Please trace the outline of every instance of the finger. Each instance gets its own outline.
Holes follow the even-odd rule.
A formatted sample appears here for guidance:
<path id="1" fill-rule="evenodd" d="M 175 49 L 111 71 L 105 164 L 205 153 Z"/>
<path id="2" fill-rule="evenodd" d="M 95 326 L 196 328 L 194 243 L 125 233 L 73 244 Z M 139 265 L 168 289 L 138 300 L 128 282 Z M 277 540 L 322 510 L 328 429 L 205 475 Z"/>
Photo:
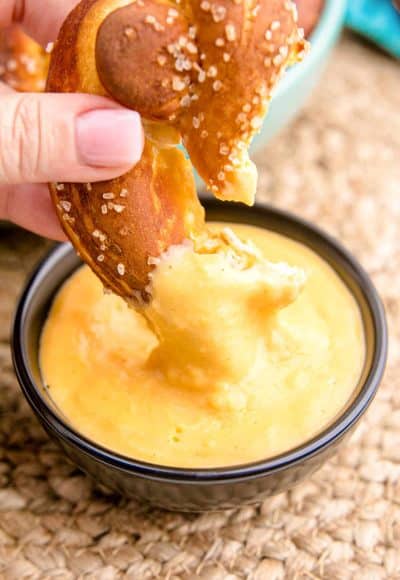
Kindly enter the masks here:
<path id="1" fill-rule="evenodd" d="M 13 22 L 17 22 L 21 23 L 27 32 L 34 38 L 45 46 L 49 41 L 54 41 L 63 22 L 71 10 L 78 4 L 79 0 L 46 0 L 44 9 L 37 0 L 0 0 L 0 26 L 8 26 Z"/>
<path id="2" fill-rule="evenodd" d="M 66 237 L 60 225 L 50 198 L 47 186 L 40 184 L 35 185 L 9 186 L 0 186 L 0 219 L 8 220 L 38 234 L 55 240 L 64 241 Z"/>
<path id="3" fill-rule="evenodd" d="M 52 182 L 58 181 L 83 182 L 101 181 L 114 178 L 125 173 L 140 160 L 143 148 L 143 132 L 139 115 L 132 111 L 123 108 L 107 99 L 91 95 L 51 94 L 13 94 L 0 95 L 0 183 L 18 184 Z"/>
<path id="4" fill-rule="evenodd" d="M 4 83 L 2 82 L 0 82 L 0 95 L 5 94 L 10 94 L 14 93 L 13 89 Z"/>

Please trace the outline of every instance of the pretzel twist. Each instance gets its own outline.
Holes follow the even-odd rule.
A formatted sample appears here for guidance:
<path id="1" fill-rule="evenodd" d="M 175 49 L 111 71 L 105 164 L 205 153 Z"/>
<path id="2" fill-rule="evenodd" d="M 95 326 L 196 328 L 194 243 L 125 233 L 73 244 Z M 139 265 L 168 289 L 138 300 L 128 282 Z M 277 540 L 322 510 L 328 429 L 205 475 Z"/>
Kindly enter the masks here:
<path id="1" fill-rule="evenodd" d="M 42 48 L 30 38 L 24 34 L 18 26 L 14 25 L 4 29 L 0 29 L 0 81 L 5 83 L 19 92 L 39 92 L 43 91 L 45 87 L 48 65 L 48 56 Z"/>
<path id="2" fill-rule="evenodd" d="M 84 92 L 110 97 L 139 112 L 144 119 L 146 140 L 142 161 L 122 178 L 97 184 L 55 184 L 51 190 L 66 232 L 80 253 L 108 287 L 125 298 L 144 296 L 150 268 L 148 257 L 158 256 L 171 245 L 195 236 L 203 227 L 203 211 L 198 201 L 190 163 L 175 145 L 182 139 L 192 162 L 210 190 L 219 198 L 253 203 L 256 186 L 256 170 L 247 153 L 251 139 L 261 126 L 273 88 L 287 65 L 297 58 L 305 46 L 296 24 L 297 16 L 294 4 L 286 0 L 219 0 L 215 3 L 204 0 L 82 0 L 64 24 L 51 59 L 47 90 L 58 92 Z"/>

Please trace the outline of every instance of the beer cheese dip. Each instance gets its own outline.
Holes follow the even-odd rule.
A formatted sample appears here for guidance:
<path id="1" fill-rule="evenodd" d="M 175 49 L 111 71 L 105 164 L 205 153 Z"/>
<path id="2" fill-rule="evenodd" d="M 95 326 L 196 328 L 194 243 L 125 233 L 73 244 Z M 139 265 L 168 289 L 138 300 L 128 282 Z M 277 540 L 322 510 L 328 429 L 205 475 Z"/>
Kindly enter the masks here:
<path id="1" fill-rule="evenodd" d="M 197 242 L 174 247 L 155 262 L 150 287 L 152 301 L 138 310 L 131 309 L 120 297 L 104 293 L 102 285 L 88 267 L 81 267 L 63 286 L 54 300 L 41 337 L 41 372 L 55 405 L 75 429 L 96 443 L 128 457 L 159 465 L 195 468 L 231 466 L 269 458 L 298 446 L 322 430 L 339 414 L 354 395 L 364 362 L 365 348 L 361 315 L 353 295 L 331 267 L 309 248 L 289 238 L 262 228 L 235 224 L 209 224 L 211 234 Z"/>

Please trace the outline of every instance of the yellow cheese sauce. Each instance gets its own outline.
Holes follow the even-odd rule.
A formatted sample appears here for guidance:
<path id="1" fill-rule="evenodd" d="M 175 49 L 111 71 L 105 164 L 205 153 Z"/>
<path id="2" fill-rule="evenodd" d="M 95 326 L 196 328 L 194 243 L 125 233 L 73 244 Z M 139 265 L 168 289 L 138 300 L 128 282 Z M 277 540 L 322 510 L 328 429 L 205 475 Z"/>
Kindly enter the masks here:
<path id="1" fill-rule="evenodd" d="M 41 368 L 44 381 L 54 402 L 73 427 L 95 442 L 129 457 L 167 466 L 194 467 L 228 466 L 268 458 L 302 444 L 330 423 L 352 397 L 361 373 L 365 354 L 364 337 L 360 312 L 353 296 L 331 267 L 307 247 L 273 232 L 251 226 L 228 224 L 241 240 L 251 240 L 259 250 L 232 240 L 238 251 L 208 249 L 196 254 L 189 245 L 174 248 L 159 262 L 152 276 L 152 301 L 142 314 L 130 308 L 119 297 L 104 294 L 101 283 L 87 267 L 82 267 L 65 283 L 55 300 L 44 328 L 41 341 Z M 212 224 L 212 231 L 223 231 L 229 243 L 234 236 L 221 225 Z"/>

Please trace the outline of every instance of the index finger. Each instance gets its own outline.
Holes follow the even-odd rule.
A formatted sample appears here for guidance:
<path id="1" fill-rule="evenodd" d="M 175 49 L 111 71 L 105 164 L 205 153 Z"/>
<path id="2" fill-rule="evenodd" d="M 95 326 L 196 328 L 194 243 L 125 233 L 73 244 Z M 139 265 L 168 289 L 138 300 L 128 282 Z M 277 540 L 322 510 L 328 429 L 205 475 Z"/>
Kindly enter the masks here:
<path id="1" fill-rule="evenodd" d="M 79 0 L 0 0 L 0 27 L 7 26 L 13 23 L 20 23 L 29 35 L 39 42 L 44 46 L 49 42 L 53 41 L 57 38 L 58 32 L 63 22 L 69 13 L 79 2 Z"/>

